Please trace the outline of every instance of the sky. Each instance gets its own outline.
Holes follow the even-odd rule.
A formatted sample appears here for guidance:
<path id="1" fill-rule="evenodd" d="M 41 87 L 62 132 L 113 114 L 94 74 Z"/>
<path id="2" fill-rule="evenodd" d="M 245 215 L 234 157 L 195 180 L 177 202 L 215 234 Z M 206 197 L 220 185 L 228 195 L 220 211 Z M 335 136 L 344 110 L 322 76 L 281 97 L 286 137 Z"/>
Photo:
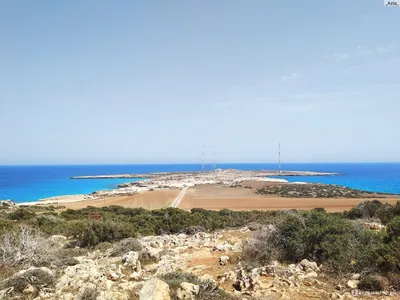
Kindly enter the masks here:
<path id="1" fill-rule="evenodd" d="M 239 1 L 235 0 L 169 1 L 88 1 L 17 0 L 0 2 L 0 164 L 81 164 L 104 163 L 168 163 L 201 162 L 203 144 L 205 160 L 212 161 L 214 144 L 216 162 L 276 162 L 280 141 L 282 162 L 400 162 L 400 7 L 385 7 L 382 0 Z"/>

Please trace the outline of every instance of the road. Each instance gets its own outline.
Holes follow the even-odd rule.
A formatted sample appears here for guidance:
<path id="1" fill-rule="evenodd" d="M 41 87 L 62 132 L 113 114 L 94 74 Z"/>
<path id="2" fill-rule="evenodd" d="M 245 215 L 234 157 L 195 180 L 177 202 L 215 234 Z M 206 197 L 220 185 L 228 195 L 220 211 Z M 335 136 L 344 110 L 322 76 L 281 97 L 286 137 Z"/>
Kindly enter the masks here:
<path id="1" fill-rule="evenodd" d="M 178 207 L 180 202 L 183 198 L 185 194 L 188 189 L 188 187 L 183 188 L 182 190 L 173 202 L 172 201 L 171 207 L 176 208 Z"/>

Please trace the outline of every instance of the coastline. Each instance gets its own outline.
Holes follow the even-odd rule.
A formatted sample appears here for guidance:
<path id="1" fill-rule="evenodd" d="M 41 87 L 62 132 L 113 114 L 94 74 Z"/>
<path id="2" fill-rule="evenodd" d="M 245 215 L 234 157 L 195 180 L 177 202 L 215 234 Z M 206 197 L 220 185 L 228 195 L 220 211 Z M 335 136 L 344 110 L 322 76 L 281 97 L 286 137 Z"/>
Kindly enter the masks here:
<path id="1" fill-rule="evenodd" d="M 75 179 L 112 178 L 121 178 L 121 176 L 130 176 L 125 178 L 143 178 L 143 180 L 128 182 L 118 185 L 118 189 L 97 191 L 90 194 L 63 195 L 38 200 L 40 201 L 16 203 L 20 206 L 29 205 L 60 205 L 69 208 L 80 208 L 90 206 L 120 205 L 127 207 L 145 207 L 149 209 L 171 207 L 181 191 L 185 190 L 185 194 L 177 207 L 184 209 L 190 209 L 195 207 L 209 209 L 220 209 L 227 208 L 237 210 L 248 210 L 259 209 L 263 210 L 288 209 L 311 209 L 317 207 L 326 207 L 330 210 L 340 211 L 359 202 L 376 198 L 391 202 L 400 201 L 400 195 L 364 192 L 342 187 L 342 189 L 354 194 L 350 196 L 344 192 L 330 198 L 325 196 L 312 196 L 302 193 L 291 196 L 300 187 L 316 187 L 323 190 L 333 190 L 339 188 L 334 185 L 327 185 L 302 182 L 289 182 L 285 179 L 266 177 L 272 172 L 266 171 L 241 171 L 233 169 L 227 170 L 217 170 L 209 172 L 163 172 L 144 174 L 101 175 L 95 176 L 74 177 Z M 283 187 L 288 190 L 287 196 L 283 196 L 278 193 L 272 193 L 261 195 L 258 190 L 264 187 Z M 328 173 L 287 171 L 280 173 L 287 177 L 288 172 L 295 176 L 332 176 L 337 173 Z M 276 177 L 276 171 L 272 175 Z"/>

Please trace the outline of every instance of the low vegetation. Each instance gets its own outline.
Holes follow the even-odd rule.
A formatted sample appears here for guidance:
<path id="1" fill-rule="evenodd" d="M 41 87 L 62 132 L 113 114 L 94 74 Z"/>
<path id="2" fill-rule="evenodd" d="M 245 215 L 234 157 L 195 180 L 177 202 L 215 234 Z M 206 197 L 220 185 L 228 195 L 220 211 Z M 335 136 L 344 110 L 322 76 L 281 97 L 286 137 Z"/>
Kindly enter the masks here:
<path id="1" fill-rule="evenodd" d="M 321 184 L 292 184 L 288 185 L 274 185 L 263 187 L 257 190 L 256 193 L 260 194 L 269 195 L 279 195 L 283 197 L 296 198 L 363 198 L 377 198 L 381 197 L 381 195 L 349 188 L 341 186 Z"/>
<path id="2" fill-rule="evenodd" d="M 285 263 L 296 263 L 303 259 L 308 259 L 323 265 L 324 272 L 333 274 L 362 273 L 360 287 L 366 290 L 400 289 L 400 217 L 400 202 L 393 206 L 374 200 L 361 203 L 346 213 L 327 213 L 322 208 L 309 211 L 233 211 L 226 209 L 219 211 L 210 211 L 202 209 L 194 209 L 188 211 L 172 208 L 148 211 L 141 208 L 125 208 L 117 206 L 110 206 L 101 208 L 89 207 L 78 210 L 65 210 L 59 213 L 55 208 L 31 208 L 27 207 L 4 209 L 0 211 L 0 269 L 6 274 L 33 266 L 47 266 L 51 264 L 62 266 L 74 265 L 78 263 L 74 256 L 84 255 L 90 250 L 98 249 L 104 251 L 111 248 L 114 255 L 118 256 L 130 251 L 142 251 L 141 246 L 136 238 L 141 236 L 179 233 L 194 234 L 203 231 L 213 231 L 218 229 L 239 227 L 247 225 L 254 233 L 253 238 L 246 242 L 241 262 L 250 266 L 267 264 L 275 259 Z M 200 285 L 199 299 L 230 299 L 210 283 L 200 282 L 198 278 L 185 274 L 174 274 L 164 278 L 172 287 L 178 286 L 182 280 Z M 360 224 L 364 222 L 379 222 L 387 226 L 382 230 L 370 230 Z M 68 243 L 56 245 L 48 236 L 60 235 L 68 237 Z M 89 300 L 96 291 L 88 291 L 80 297 Z"/>
<path id="3" fill-rule="evenodd" d="M 180 287 L 181 283 L 185 282 L 194 284 L 199 286 L 199 290 L 197 296 L 196 294 L 196 299 L 201 300 L 237 300 L 239 299 L 228 294 L 218 287 L 215 282 L 208 280 L 203 280 L 194 275 L 185 273 L 178 272 L 174 272 L 163 276 L 161 279 L 169 285 L 171 300 L 177 300 L 177 291 Z"/>

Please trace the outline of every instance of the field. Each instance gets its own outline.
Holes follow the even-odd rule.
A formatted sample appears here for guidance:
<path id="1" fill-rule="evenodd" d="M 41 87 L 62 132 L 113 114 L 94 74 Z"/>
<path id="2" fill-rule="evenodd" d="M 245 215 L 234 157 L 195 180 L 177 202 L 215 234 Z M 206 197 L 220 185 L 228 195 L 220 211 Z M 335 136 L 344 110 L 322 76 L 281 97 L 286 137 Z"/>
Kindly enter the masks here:
<path id="1" fill-rule="evenodd" d="M 122 196 L 107 198 L 96 200 L 92 200 L 76 202 L 65 203 L 61 204 L 67 208 L 74 209 L 80 209 L 89 206 L 100 207 L 112 205 L 119 205 L 125 207 L 142 207 L 146 209 L 158 209 L 162 208 L 169 207 L 172 202 L 178 195 L 180 191 L 177 189 L 173 189 L 169 190 L 162 190 L 150 191 L 144 192 L 140 194 L 132 196 Z"/>
<path id="2" fill-rule="evenodd" d="M 195 207 L 213 210 L 220 210 L 226 208 L 234 210 L 272 210 L 291 209 L 308 210 L 319 207 L 324 207 L 328 212 L 334 212 L 348 210 L 362 201 L 371 200 L 370 198 L 288 198 L 275 195 L 263 195 L 255 194 L 254 190 L 249 188 L 239 187 L 233 188 L 214 185 L 205 185 L 190 188 L 178 207 L 188 210 Z M 386 202 L 393 205 L 400 200 L 400 197 L 395 195 L 389 195 L 378 199 L 382 202 Z"/>

